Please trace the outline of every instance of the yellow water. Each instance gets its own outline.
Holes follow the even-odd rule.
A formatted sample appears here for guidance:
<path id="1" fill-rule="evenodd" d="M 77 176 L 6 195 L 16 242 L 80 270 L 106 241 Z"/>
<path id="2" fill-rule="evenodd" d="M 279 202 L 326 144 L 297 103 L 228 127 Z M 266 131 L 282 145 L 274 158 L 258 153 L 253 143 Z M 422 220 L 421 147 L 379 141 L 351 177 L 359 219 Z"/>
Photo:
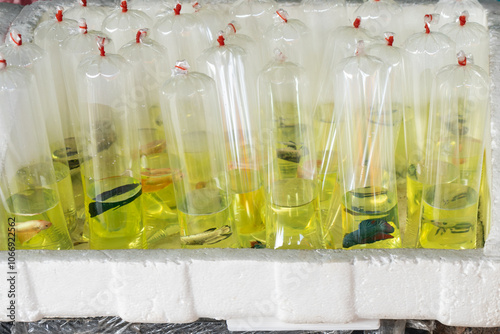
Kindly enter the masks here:
<path id="1" fill-rule="evenodd" d="M 401 248 L 401 242 L 398 219 L 397 200 L 396 192 L 387 190 L 379 187 L 364 187 L 346 193 L 342 200 L 343 240 L 343 247 L 351 249 L 376 248 Z M 362 222 L 374 222 L 382 226 L 375 227 L 368 233 L 357 235 L 362 227 Z M 386 224 L 390 224 L 389 228 Z"/>
<path id="2" fill-rule="evenodd" d="M 319 204 L 318 189 L 316 181 L 297 178 L 276 181 L 272 186 L 271 202 L 267 204 L 266 219 L 267 247 L 275 249 L 312 249 L 325 248 L 322 230 Z"/>
<path id="3" fill-rule="evenodd" d="M 66 249 L 72 249 L 73 245 L 69 234 L 61 205 L 59 201 L 57 192 L 51 189 L 42 187 L 36 187 L 14 194 L 7 199 L 7 214 L 9 218 L 14 218 L 16 223 L 16 249 L 49 249 L 53 250 Z M 48 228 L 37 229 L 38 223 L 34 222 L 40 220 L 42 225 L 48 222 L 51 224 Z"/>
<path id="4" fill-rule="evenodd" d="M 265 230 L 264 215 L 263 211 L 265 206 L 264 189 L 259 173 L 255 170 L 245 169 L 237 169 L 229 171 L 229 177 L 232 193 L 234 197 L 232 204 L 232 209 L 234 213 L 234 218 L 238 236 L 241 247 L 247 248 L 252 247 L 264 247 L 266 235 Z"/>
<path id="5" fill-rule="evenodd" d="M 140 181 L 130 177 L 109 177 L 90 184 L 86 190 L 85 203 L 89 220 L 90 234 L 90 249 L 142 249 L 146 247 L 143 227 L 142 206 L 142 199 Z M 116 191 L 114 195 L 106 199 L 100 201 L 96 201 L 97 196 L 114 189 L 118 189 L 125 186 L 131 186 L 123 191 Z M 90 217 L 93 213 L 97 213 L 94 217 Z M 97 208 L 96 212 L 90 208 Z M 113 207 L 106 211 L 104 209 Z"/>
<path id="6" fill-rule="evenodd" d="M 478 202 L 478 193 L 470 187 L 455 183 L 435 185 L 426 189 L 423 197 L 421 230 L 419 240 L 420 244 L 424 248 L 453 249 L 472 249 L 476 247 L 476 237 Z"/>
<path id="7" fill-rule="evenodd" d="M 240 247 L 234 229 L 234 220 L 231 208 L 231 200 L 224 192 L 217 188 L 210 187 L 210 188 L 205 187 L 188 192 L 181 202 L 178 204 L 181 242 L 182 248 L 206 248 L 210 247 L 223 248 L 231 247 L 233 248 Z"/>
<path id="8" fill-rule="evenodd" d="M 407 173 L 407 217 L 405 231 L 403 239 L 403 248 L 414 248 L 419 247 L 418 241 L 419 232 L 421 224 L 422 192 L 427 172 L 426 168 L 422 165 L 418 164 L 411 164 Z M 440 174 L 435 176 L 444 183 L 449 183 L 454 181 L 458 176 L 457 167 L 452 164 L 444 162 L 432 162 L 432 164 L 436 166 L 436 169 Z"/>

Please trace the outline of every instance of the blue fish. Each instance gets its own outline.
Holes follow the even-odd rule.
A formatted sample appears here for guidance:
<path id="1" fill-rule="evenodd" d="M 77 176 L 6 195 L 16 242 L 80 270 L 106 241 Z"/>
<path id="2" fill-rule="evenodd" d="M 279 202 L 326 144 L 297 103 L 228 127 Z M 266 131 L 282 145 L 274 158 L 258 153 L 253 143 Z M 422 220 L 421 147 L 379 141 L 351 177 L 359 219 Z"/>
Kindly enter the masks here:
<path id="1" fill-rule="evenodd" d="M 395 238 L 388 233 L 394 233 L 394 228 L 383 219 L 369 219 L 361 222 L 357 230 L 345 235 L 343 239 L 343 248 L 349 248 L 361 244 L 370 244 L 382 240 L 390 239 Z"/>

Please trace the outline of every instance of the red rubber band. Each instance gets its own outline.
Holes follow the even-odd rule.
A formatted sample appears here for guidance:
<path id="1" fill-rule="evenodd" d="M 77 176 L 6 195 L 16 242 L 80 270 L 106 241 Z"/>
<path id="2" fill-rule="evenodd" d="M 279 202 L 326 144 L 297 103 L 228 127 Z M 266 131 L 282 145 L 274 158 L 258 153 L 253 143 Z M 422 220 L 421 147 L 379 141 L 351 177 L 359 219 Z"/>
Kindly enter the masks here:
<path id="1" fill-rule="evenodd" d="M 120 7 L 121 7 L 123 13 L 127 12 L 128 10 L 127 2 L 125 1 L 121 1 Z"/>
<path id="2" fill-rule="evenodd" d="M 465 15 L 462 15 L 459 17 L 460 25 L 463 26 L 465 25 L 467 21 L 467 17 Z"/>
<path id="3" fill-rule="evenodd" d="M 87 5 L 87 0 L 81 0 L 81 5 L 84 7 L 88 6 Z"/>
<path id="4" fill-rule="evenodd" d="M 177 65 L 174 67 L 184 71 L 187 71 L 187 68 L 181 66 L 177 66 Z"/>
<path id="5" fill-rule="evenodd" d="M 355 28 L 359 28 L 361 22 L 361 18 L 357 17 L 353 23 L 353 25 Z"/>
<path id="6" fill-rule="evenodd" d="M 234 33 L 236 33 L 236 29 L 234 25 L 235 24 L 230 23 L 228 24 L 232 29 Z"/>
<path id="7" fill-rule="evenodd" d="M 182 7 L 180 3 L 177 3 L 176 7 L 172 10 L 174 10 L 174 14 L 176 15 L 180 15 L 180 12 Z"/>
<path id="8" fill-rule="evenodd" d="M 141 38 L 142 32 L 143 31 L 139 30 L 136 35 L 136 43 L 141 43 Z"/>
<path id="9" fill-rule="evenodd" d="M 467 64 L 467 59 L 465 56 L 463 60 L 458 60 L 458 64 L 461 66 L 466 66 Z"/>
<path id="10" fill-rule="evenodd" d="M 223 36 L 221 35 L 220 34 L 217 40 L 219 44 L 219 46 L 224 46 L 225 44 L 225 40 Z"/>
<path id="11" fill-rule="evenodd" d="M 100 52 L 100 56 L 104 57 L 105 55 L 104 45 L 105 43 L 106 38 L 102 37 L 99 37 L 98 44 L 98 48 Z"/>
<path id="12" fill-rule="evenodd" d="M 63 12 L 62 10 L 58 10 L 56 16 L 57 21 L 60 22 L 62 21 L 63 17 Z"/>
<path id="13" fill-rule="evenodd" d="M 389 37 L 384 39 L 387 41 L 387 45 L 389 46 L 393 46 L 394 38 L 393 36 L 389 36 Z"/>
<path id="14" fill-rule="evenodd" d="M 287 23 L 287 19 L 280 14 L 278 9 L 276 12 L 276 14 L 286 23 Z"/>
<path id="15" fill-rule="evenodd" d="M 17 41 L 16 40 L 12 34 L 11 32 L 10 35 L 10 36 L 12 40 L 17 46 L 21 46 L 22 44 L 22 35 L 20 34 L 18 34 L 19 38 L 19 42 Z"/>

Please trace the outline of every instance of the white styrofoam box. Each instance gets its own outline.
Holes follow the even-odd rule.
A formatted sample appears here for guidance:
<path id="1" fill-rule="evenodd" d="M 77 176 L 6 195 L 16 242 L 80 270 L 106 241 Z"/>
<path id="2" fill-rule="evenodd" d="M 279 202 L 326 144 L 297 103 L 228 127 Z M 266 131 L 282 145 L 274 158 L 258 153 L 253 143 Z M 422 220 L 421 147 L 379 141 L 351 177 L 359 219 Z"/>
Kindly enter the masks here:
<path id="1" fill-rule="evenodd" d="M 500 327 L 500 227 L 499 220 L 500 178 L 493 177 L 491 184 L 492 192 L 493 224 L 484 249 L 464 251 L 428 250 L 373 250 L 351 251 L 320 250 L 316 251 L 232 250 L 208 249 L 201 250 L 109 251 L 18 251 L 16 257 L 17 273 L 17 321 L 35 321 L 45 317 L 86 317 L 114 315 L 131 322 L 191 322 L 201 317 L 226 319 L 237 328 L 265 328 L 266 324 L 318 324 L 318 330 L 323 325 L 347 323 L 365 319 L 370 324 L 379 319 L 435 319 L 447 325 L 485 327 Z M 500 167 L 495 164 L 500 158 L 498 125 L 500 120 L 500 5 L 494 1 L 483 3 L 490 13 L 489 22 L 491 36 L 492 118 L 492 175 L 500 175 Z M 8 305 L 7 252 L 0 252 L 0 280 L 0 321 L 9 321 L 6 309 Z M 25 27 L 23 33 L 29 37 L 34 23 L 44 14 L 41 10 L 50 6 L 50 1 L 23 8 L 17 22 Z M 412 15 L 428 12 L 433 6 L 425 5 L 412 7 Z"/>

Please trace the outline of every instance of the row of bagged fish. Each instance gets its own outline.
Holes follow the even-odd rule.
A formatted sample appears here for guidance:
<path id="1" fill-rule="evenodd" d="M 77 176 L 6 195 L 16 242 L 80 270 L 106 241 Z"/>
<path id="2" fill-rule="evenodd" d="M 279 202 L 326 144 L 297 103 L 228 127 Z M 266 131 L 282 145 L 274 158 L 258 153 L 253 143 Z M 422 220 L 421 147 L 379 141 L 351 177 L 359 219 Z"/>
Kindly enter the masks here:
<path id="1" fill-rule="evenodd" d="M 154 19 L 124 2 L 105 18 L 105 8 L 89 6 L 85 0 L 65 12 L 59 6 L 54 18 L 41 23 L 35 31 L 35 44 L 23 42 L 22 34 L 13 28 L 0 50 L 0 114 L 2 130 L 0 157 L 1 223 L 15 218 L 17 248 L 31 249 L 96 249 L 233 247 L 310 249 L 325 248 L 480 248 L 485 232 L 477 213 L 488 213 L 487 184 L 483 166 L 484 136 L 488 118 L 489 81 L 487 73 L 465 53 L 473 51 L 477 63 L 488 69 L 488 30 L 471 19 L 485 19 L 475 1 L 444 1 L 436 7 L 456 19 L 433 32 L 438 15 L 425 14 L 422 32 L 409 35 L 402 49 L 395 46 L 398 34 L 380 31 L 401 27 L 401 7 L 392 1 L 369 1 L 357 8 L 352 25 L 334 26 L 347 16 L 344 2 L 310 2 L 288 8 L 309 20 L 314 30 L 271 2 L 245 0 L 232 5 L 193 5 L 195 14 L 181 14 L 182 4 L 167 6 Z M 87 16 L 74 21 L 65 18 L 70 15 Z M 272 13 L 268 29 L 261 30 Z M 89 30 L 91 24 L 103 31 Z"/>

